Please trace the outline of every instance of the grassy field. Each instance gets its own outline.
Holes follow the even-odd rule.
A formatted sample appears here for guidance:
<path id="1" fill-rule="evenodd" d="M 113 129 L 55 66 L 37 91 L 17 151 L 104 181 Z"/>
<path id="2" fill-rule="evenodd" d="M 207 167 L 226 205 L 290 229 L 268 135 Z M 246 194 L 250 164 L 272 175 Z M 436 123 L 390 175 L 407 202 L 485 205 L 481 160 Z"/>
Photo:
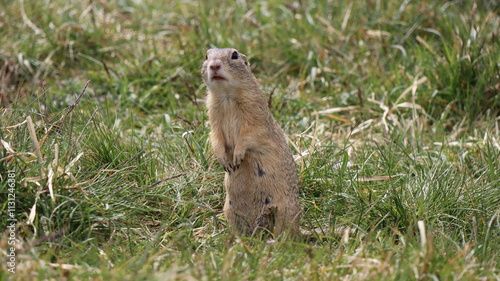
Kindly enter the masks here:
<path id="1" fill-rule="evenodd" d="M 0 280 L 500 280 L 500 27 L 500 6 L 496 0 L 460 1 L 424 1 L 393 0 L 290 2 L 274 0 L 242 1 L 68 1 L 0 0 L 0 194 L 1 228 L 0 250 L 6 258 L 0 265 Z M 269 97 L 271 110 L 288 137 L 299 171 L 303 209 L 302 230 L 311 233 L 308 241 L 292 242 L 277 239 L 275 243 L 231 235 L 222 213 L 224 173 L 208 142 L 209 126 L 204 103 L 205 90 L 199 70 L 208 48 L 231 46 L 248 55 L 255 74 Z"/>

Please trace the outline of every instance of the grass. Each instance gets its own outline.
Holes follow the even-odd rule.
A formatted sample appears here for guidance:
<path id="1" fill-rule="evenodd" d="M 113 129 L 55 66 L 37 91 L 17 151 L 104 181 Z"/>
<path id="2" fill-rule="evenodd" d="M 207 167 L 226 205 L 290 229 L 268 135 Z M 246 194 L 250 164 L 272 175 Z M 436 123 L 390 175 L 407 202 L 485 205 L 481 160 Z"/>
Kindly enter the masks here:
<path id="1" fill-rule="evenodd" d="M 0 135 L 1 217 L 9 217 L 8 193 L 15 193 L 16 272 L 12 274 L 6 261 L 1 264 L 0 280 L 337 280 L 499 280 L 500 136 L 499 5 L 494 1 L 379 1 L 351 2 L 347 1 L 287 2 L 264 0 L 246 2 L 146 1 L 24 1 L 3 2 L 0 14 Z M 209 128 L 203 99 L 206 91 L 198 72 L 207 48 L 233 46 L 249 56 L 254 72 L 271 100 L 271 110 L 289 138 L 299 171 L 303 209 L 302 230 L 311 232 L 311 241 L 293 242 L 279 240 L 272 244 L 251 238 L 232 236 L 221 213 L 224 199 L 223 170 L 216 161 L 208 139 Z M 6 230 L 0 241 L 1 253 L 10 254 L 8 219 L 0 221 L 0 228 Z M 9 171 L 15 171 L 15 190 L 9 189 Z"/>

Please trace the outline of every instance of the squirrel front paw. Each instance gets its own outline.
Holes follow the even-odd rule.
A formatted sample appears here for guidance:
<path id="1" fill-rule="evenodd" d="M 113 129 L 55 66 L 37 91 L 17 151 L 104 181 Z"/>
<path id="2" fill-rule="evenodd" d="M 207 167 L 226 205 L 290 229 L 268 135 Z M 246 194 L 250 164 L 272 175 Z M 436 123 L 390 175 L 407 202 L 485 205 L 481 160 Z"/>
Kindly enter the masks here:
<path id="1" fill-rule="evenodd" d="M 235 151 L 233 155 L 233 166 L 235 170 L 239 168 L 244 158 L 245 152 L 246 151 L 241 151 L 239 152 Z"/>
<path id="2" fill-rule="evenodd" d="M 230 164 L 226 156 L 222 156 L 224 157 L 218 157 L 218 160 L 219 162 L 222 166 L 226 172 L 232 172 L 233 170 L 231 162 Z"/>

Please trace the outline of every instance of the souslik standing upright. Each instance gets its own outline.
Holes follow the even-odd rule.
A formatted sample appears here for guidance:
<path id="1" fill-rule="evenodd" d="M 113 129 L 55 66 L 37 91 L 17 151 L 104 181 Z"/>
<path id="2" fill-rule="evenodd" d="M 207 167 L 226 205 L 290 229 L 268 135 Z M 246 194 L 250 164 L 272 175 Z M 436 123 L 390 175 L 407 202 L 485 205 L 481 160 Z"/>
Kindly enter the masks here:
<path id="1" fill-rule="evenodd" d="M 299 232 L 300 208 L 298 178 L 294 160 L 284 134 L 271 114 L 260 86 L 252 73 L 246 56 L 231 48 L 208 50 L 201 71 L 203 79 L 208 88 L 207 105 L 211 129 L 210 139 L 218 160 L 226 171 L 225 180 L 226 196 L 224 211 L 226 218 L 237 234 L 252 235 L 264 229 L 276 235 L 289 232 L 297 238 Z"/>

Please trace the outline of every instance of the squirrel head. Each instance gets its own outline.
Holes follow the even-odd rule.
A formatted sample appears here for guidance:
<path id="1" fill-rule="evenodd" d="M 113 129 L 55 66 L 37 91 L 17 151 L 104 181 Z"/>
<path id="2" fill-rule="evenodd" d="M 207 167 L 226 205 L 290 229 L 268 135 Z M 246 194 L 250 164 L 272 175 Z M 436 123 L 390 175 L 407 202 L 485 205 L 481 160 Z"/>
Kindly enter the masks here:
<path id="1" fill-rule="evenodd" d="M 239 89 L 248 87 L 250 83 L 252 83 L 256 80 L 251 72 L 250 65 L 246 56 L 235 49 L 231 48 L 227 48 L 219 49 L 215 48 L 213 49 L 209 49 L 206 54 L 206 59 L 203 64 L 201 70 L 203 80 L 211 92 L 218 92 L 221 90 Z"/>

